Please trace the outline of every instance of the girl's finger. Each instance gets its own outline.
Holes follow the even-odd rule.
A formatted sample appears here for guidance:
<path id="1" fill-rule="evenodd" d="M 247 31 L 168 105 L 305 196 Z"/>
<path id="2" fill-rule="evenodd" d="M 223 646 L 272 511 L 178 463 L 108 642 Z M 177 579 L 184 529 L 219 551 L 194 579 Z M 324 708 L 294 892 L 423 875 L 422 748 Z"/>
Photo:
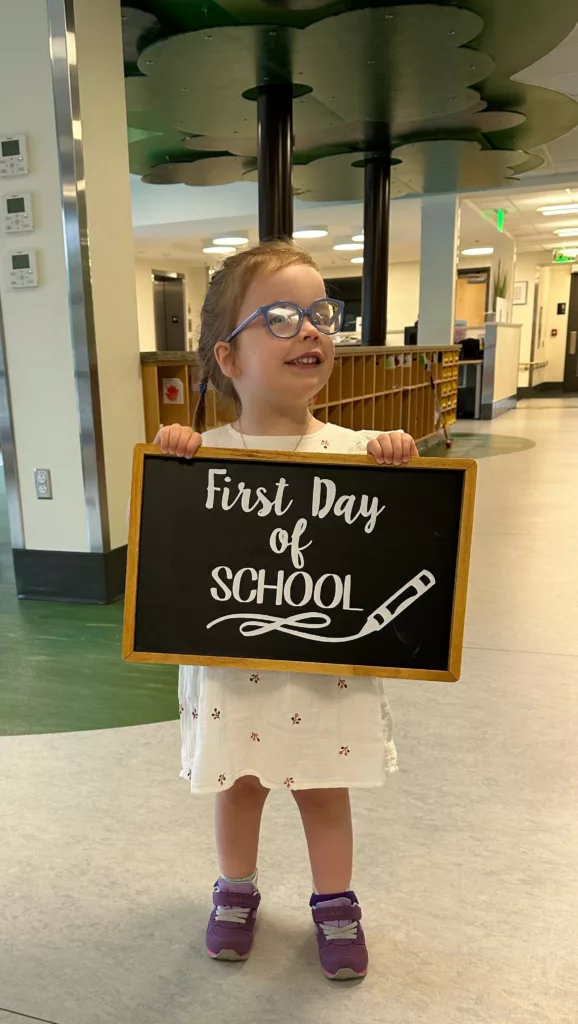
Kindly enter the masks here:
<path id="1" fill-rule="evenodd" d="M 180 424 L 173 424 L 169 429 L 168 450 L 170 454 L 176 454 L 182 428 Z"/>
<path id="2" fill-rule="evenodd" d="M 193 433 L 191 429 L 186 427 L 181 427 L 181 429 L 178 441 L 176 454 L 181 457 L 184 457 L 186 453 L 188 443 Z"/>
<path id="3" fill-rule="evenodd" d="M 420 457 L 420 454 L 417 446 L 414 439 L 412 437 L 411 451 L 410 453 L 411 457 Z"/>
<path id="4" fill-rule="evenodd" d="M 410 435 L 406 434 L 401 435 L 402 449 L 402 460 L 405 465 L 409 462 L 412 453 L 413 439 Z"/>
<path id="5" fill-rule="evenodd" d="M 193 432 L 190 436 L 186 445 L 185 451 L 184 453 L 185 457 L 189 459 L 193 457 L 202 443 L 202 438 L 199 433 Z"/>
<path id="6" fill-rule="evenodd" d="M 377 463 L 381 465 L 385 462 L 385 458 L 380 441 L 382 439 L 374 439 L 368 443 L 367 449 L 368 454 L 372 456 Z"/>
<path id="7" fill-rule="evenodd" d="M 163 427 L 158 434 L 158 442 L 160 445 L 162 453 L 165 455 L 169 453 L 169 428 Z"/>
<path id="8" fill-rule="evenodd" d="M 402 438 L 403 434 L 395 433 L 390 435 L 391 439 L 392 453 L 392 461 L 395 466 L 401 466 L 403 457 Z"/>

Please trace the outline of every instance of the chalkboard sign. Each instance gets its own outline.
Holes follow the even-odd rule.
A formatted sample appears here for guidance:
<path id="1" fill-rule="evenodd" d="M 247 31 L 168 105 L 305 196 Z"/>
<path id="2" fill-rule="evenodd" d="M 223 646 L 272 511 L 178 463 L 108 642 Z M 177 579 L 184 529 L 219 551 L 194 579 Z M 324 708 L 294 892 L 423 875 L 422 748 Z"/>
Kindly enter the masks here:
<path id="1" fill-rule="evenodd" d="M 157 447 L 140 445 L 135 449 L 125 615 L 124 656 L 128 661 L 197 664 L 321 673 L 457 680 L 460 668 L 476 473 L 476 464 L 468 460 L 416 459 L 400 469 L 380 467 L 368 456 L 282 453 L 201 449 L 192 461 L 162 455 Z"/>

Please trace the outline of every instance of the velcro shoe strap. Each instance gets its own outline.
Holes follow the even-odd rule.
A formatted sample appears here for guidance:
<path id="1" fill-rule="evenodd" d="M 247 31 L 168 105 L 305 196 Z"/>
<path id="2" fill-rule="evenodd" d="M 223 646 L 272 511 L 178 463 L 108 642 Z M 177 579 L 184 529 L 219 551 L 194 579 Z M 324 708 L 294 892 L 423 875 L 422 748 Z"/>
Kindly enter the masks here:
<path id="1" fill-rule="evenodd" d="M 230 892 L 224 892 L 221 891 L 213 893 L 213 902 L 215 907 L 219 906 L 236 907 L 256 910 L 259 906 L 261 898 L 260 894 L 253 895 Z"/>
<path id="2" fill-rule="evenodd" d="M 322 923 L 339 920 L 352 921 L 360 921 L 362 916 L 361 908 L 358 906 L 338 906 L 334 907 L 316 907 L 312 909 L 313 919 L 316 923 Z"/>

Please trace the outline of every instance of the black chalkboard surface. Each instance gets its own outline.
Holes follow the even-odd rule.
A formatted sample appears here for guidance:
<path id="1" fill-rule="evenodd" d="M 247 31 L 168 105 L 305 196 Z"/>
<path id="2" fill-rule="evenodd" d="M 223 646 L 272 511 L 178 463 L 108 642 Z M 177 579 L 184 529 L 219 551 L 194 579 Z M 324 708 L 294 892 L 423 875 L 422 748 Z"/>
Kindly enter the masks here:
<path id="1" fill-rule="evenodd" d="M 193 461 L 162 455 L 157 447 L 140 445 L 135 449 L 123 654 L 130 661 L 218 665 L 352 675 L 369 675 L 448 680 L 459 678 L 477 464 L 468 460 L 413 459 L 409 466 L 397 469 L 379 467 L 366 456 L 316 455 L 202 449 Z"/>

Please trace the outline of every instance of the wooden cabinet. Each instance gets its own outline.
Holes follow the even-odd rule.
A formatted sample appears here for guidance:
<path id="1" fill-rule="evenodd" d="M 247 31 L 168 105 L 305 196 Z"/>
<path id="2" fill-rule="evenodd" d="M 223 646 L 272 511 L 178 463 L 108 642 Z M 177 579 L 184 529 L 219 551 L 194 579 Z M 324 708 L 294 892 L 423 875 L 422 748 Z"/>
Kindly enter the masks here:
<path id="1" fill-rule="evenodd" d="M 459 349 L 454 346 L 436 349 L 419 347 L 336 348 L 335 366 L 328 384 L 313 401 L 313 411 L 319 420 L 358 430 L 362 429 L 384 431 L 403 428 L 419 441 L 433 434 L 439 427 L 440 410 L 444 414 L 447 427 L 456 421 Z M 161 424 L 179 423 L 191 425 L 198 398 L 199 372 L 195 352 L 180 353 L 142 353 L 142 378 L 147 443 L 152 442 Z M 207 429 L 235 419 L 235 407 L 210 388 L 207 394 Z"/>

